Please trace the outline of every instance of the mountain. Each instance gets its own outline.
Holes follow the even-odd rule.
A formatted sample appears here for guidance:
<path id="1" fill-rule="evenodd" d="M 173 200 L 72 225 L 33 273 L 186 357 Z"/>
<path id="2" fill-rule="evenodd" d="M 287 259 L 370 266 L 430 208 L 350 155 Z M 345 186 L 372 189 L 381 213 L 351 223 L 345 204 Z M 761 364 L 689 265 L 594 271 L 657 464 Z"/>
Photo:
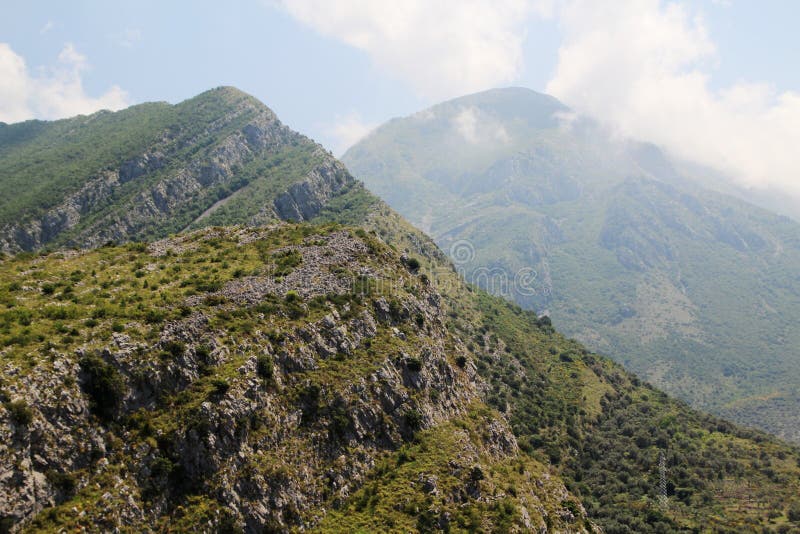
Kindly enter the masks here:
<path id="1" fill-rule="evenodd" d="M 0 185 L 6 193 L 0 201 L 0 249 L 8 252 L 46 248 L 98 246 L 110 242 L 161 237 L 190 228 L 239 222 L 258 224 L 277 219 L 307 220 L 316 216 L 331 197 L 358 196 L 358 187 L 341 164 L 319 145 L 283 125 L 269 108 L 239 90 L 223 86 L 173 106 L 165 103 L 142 104 L 116 113 L 105 112 L 52 122 L 32 121 L 11 125 L 0 130 Z"/>
<path id="2" fill-rule="evenodd" d="M 272 123 L 298 143 L 281 149 L 289 161 L 295 150 L 307 149 L 320 156 L 272 174 L 254 172 L 223 207 L 243 206 L 203 216 L 214 183 L 174 191 L 166 210 L 137 211 L 161 184 L 207 165 L 216 142 L 198 134 L 171 168 L 130 179 L 135 195 L 110 194 L 44 245 L 60 250 L 0 255 L 0 530 L 56 532 L 75 530 L 261 532 L 555 531 L 562 532 L 790 531 L 800 527 L 800 451 L 771 437 L 692 410 L 556 331 L 548 320 L 466 283 L 434 243 L 357 183 L 339 163 L 310 141 Z M 233 89 L 220 89 L 175 106 L 192 116 L 210 100 L 220 116 L 206 115 L 210 125 L 243 109 L 253 113 L 225 135 L 230 147 L 267 108 Z M 18 211 L 13 222 L 33 236 L 46 214 L 64 203 L 55 202 Z M 169 218 L 182 213 L 180 206 L 192 206 L 186 232 L 147 242 L 136 240 L 173 231 Z M 53 137 L 50 150 L 92 155 L 91 147 Z M 138 155 L 128 152 L 102 163 L 111 177 Z M 255 169 L 275 151 L 260 152 L 248 143 L 241 153 Z M 73 188 L 95 182 L 100 171 L 89 169 Z M 62 161 L 56 157 L 43 176 L 61 176 Z M 132 136 L 126 126 L 111 129 L 118 139 Z M 33 123 L 39 134 L 62 123 Z M 82 135 L 101 140 L 90 122 Z M 223 214 L 226 227 L 211 225 L 210 218 Z M 123 119 L 139 107 L 103 117 Z M 142 136 L 171 139 L 142 127 Z M 12 147 L 2 145 L 3 157 L 16 158 Z M 23 249 L 23 242 L 8 239 L 8 249 Z M 240 183 L 233 165 L 227 182 Z M 18 147 L 34 139 L 16 134 Z M 70 246 L 103 244 L 76 252 Z M 169 153 L 156 143 L 146 151 Z M 295 211 L 281 210 L 291 197 Z"/>
<path id="3" fill-rule="evenodd" d="M 449 101 L 413 115 L 384 124 L 342 156 L 352 173 L 449 252 L 468 280 L 551 317 L 558 328 L 597 351 L 611 355 L 640 376 L 697 407 L 800 442 L 800 330 L 795 327 L 800 313 L 800 224 L 702 186 L 712 184 L 716 178 L 698 182 L 685 164 L 676 163 L 654 145 L 617 138 L 589 119 L 582 118 L 551 97 L 523 88 L 493 90 Z"/>

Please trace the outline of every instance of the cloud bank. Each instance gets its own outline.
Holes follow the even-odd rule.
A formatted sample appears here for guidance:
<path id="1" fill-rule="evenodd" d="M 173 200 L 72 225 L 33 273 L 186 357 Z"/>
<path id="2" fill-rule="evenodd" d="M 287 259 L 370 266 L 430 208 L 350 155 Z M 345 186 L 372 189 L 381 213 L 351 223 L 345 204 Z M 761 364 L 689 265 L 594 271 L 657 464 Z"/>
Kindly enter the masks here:
<path id="1" fill-rule="evenodd" d="M 81 54 L 70 44 L 66 44 L 59 55 L 57 65 L 32 73 L 21 56 L 15 53 L 7 43 L 0 43 L 0 122 L 16 122 L 33 118 L 54 119 L 95 112 L 100 109 L 116 110 L 128 106 L 128 95 L 117 86 L 113 86 L 100 96 L 92 97 L 86 94 L 82 81 L 83 74 L 89 67 L 87 58 Z"/>
<path id="2" fill-rule="evenodd" d="M 721 90 L 713 90 L 710 83 L 718 52 L 700 15 L 683 5 L 649 0 L 621 0 L 613 3 L 578 0 L 561 5 L 557 17 L 564 33 L 557 69 L 546 90 L 580 112 L 602 120 L 626 135 L 660 144 L 678 156 L 719 169 L 735 177 L 742 185 L 759 188 L 776 187 L 800 195 L 800 111 L 800 93 L 787 91 L 779 93 L 767 83 L 741 82 Z"/>
<path id="3" fill-rule="evenodd" d="M 324 35 L 335 38 L 367 53 L 374 63 L 392 75 L 408 83 L 419 94 L 430 99 L 443 99 L 481 90 L 487 87 L 512 82 L 518 75 L 522 65 L 522 48 L 525 32 L 525 21 L 533 11 L 545 9 L 539 4 L 524 0 L 438 0 L 434 2 L 423 0 L 384 1 L 374 0 L 283 0 L 281 4 L 292 16 Z"/>
<path id="4" fill-rule="evenodd" d="M 439 100 L 514 82 L 522 70 L 526 21 L 532 16 L 547 17 L 560 27 L 562 37 L 556 69 L 545 90 L 581 113 L 594 117 L 625 135 L 657 143 L 677 156 L 721 170 L 745 186 L 778 189 L 800 195 L 800 100 L 800 93 L 790 91 L 778 92 L 767 82 L 741 82 L 721 90 L 712 88 L 711 80 L 719 53 L 696 4 L 643 0 L 596 1 L 590 0 L 443 0 L 438 2 L 362 0 L 282 0 L 281 5 L 292 16 L 321 33 L 365 51 L 374 62 L 430 100 Z M 463 129 L 478 128 L 466 119 Z"/>

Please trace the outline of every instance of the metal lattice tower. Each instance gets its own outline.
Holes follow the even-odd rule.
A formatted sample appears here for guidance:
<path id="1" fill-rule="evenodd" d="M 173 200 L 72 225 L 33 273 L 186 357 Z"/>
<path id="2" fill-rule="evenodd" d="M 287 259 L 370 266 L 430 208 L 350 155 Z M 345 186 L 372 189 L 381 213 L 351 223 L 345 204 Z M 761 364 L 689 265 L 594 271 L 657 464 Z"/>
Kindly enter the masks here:
<path id="1" fill-rule="evenodd" d="M 659 472 L 660 478 L 658 490 L 658 501 L 660 506 L 665 509 L 668 507 L 667 483 L 666 474 L 666 461 L 664 452 L 661 450 L 659 458 Z"/>

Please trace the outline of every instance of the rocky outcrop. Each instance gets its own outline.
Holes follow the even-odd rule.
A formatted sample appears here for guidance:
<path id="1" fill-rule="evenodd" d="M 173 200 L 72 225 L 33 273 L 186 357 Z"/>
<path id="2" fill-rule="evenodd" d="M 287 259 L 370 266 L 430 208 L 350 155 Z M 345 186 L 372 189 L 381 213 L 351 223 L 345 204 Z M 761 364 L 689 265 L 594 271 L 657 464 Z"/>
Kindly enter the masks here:
<path id="1" fill-rule="evenodd" d="M 328 161 L 314 169 L 308 176 L 306 180 L 292 185 L 274 201 L 275 212 L 282 220 L 301 221 L 310 220 L 318 214 L 327 201 L 346 186 L 352 183 L 353 179 L 343 165 L 330 157 Z"/>

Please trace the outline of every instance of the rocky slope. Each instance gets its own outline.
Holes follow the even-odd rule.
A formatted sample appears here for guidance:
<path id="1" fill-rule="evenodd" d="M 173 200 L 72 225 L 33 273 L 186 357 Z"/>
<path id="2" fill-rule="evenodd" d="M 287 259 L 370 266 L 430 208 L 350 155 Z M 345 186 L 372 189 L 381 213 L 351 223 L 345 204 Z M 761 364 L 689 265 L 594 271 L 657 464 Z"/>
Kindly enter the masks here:
<path id="1" fill-rule="evenodd" d="M 17 318 L 2 352 L 3 437 L 0 449 L 0 513 L 6 527 L 22 522 L 37 531 L 85 528 L 137 530 L 158 525 L 197 525 L 207 530 L 242 529 L 248 532 L 320 527 L 328 509 L 347 507 L 370 474 L 410 464 L 391 476 L 406 480 L 404 494 L 383 496 L 395 513 L 369 519 L 376 528 L 391 520 L 398 530 L 423 524 L 435 528 L 479 526 L 484 528 L 591 530 L 582 508 L 551 469 L 521 452 L 505 418 L 481 402 L 486 387 L 466 346 L 446 330 L 441 296 L 387 247 L 368 235 L 330 227 L 281 226 L 258 229 L 210 230 L 141 247 L 107 248 L 83 254 L 58 254 L 38 261 L 4 261 L 2 275 L 22 271 L 6 300 L 17 303 L 3 318 Z"/>
<path id="2" fill-rule="evenodd" d="M 547 322 L 463 284 L 432 245 L 413 233 L 395 234 L 402 224 L 393 214 L 377 210 L 368 222 L 376 233 L 330 225 L 279 225 L 262 228 L 209 229 L 154 243 L 4 260 L 0 265 L 0 285 L 3 289 L 0 361 L 2 440 L 0 447 L 0 513 L 4 527 L 40 532 L 93 528 L 130 530 L 195 528 L 207 531 L 473 531 L 677 531 L 710 525 L 716 530 L 792 526 L 800 487 L 799 454 L 771 439 L 693 412 L 553 331 Z M 668 464 L 668 508 L 658 502 L 658 457 L 665 452 Z M 380 235 L 402 249 L 387 246 Z"/>
<path id="3" fill-rule="evenodd" d="M 459 98 L 384 124 L 346 153 L 343 160 L 357 177 L 413 223 L 430 234 L 471 282 L 551 317 L 557 327 L 598 351 L 612 355 L 634 372 L 698 407 L 800 442 L 799 360 L 800 330 L 792 326 L 800 316 L 800 288 L 794 274 L 800 267 L 800 224 L 699 186 L 701 182 L 654 146 L 617 139 L 595 123 L 575 115 L 555 99 L 520 88 L 509 87 Z"/>

